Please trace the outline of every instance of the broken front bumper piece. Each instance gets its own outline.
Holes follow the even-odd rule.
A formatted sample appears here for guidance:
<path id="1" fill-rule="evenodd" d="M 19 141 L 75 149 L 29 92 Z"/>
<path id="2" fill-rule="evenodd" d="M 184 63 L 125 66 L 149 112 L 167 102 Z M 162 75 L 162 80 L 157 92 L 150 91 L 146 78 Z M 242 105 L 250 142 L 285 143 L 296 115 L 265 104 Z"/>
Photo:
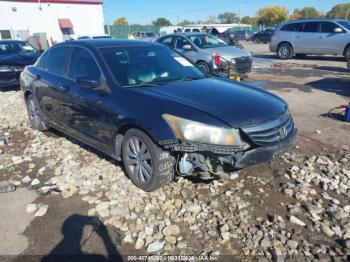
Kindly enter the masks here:
<path id="1" fill-rule="evenodd" d="M 216 172 L 221 171 L 227 168 L 235 170 L 262 163 L 268 162 L 279 157 L 293 146 L 298 129 L 294 129 L 292 133 L 290 133 L 288 137 L 278 144 L 273 146 L 258 147 L 245 151 L 239 151 L 238 148 L 206 145 L 198 145 L 180 144 L 175 146 L 172 150 L 183 153 L 183 154 L 179 162 L 179 170 L 182 175 L 191 175 L 194 169 L 198 168 L 203 171 L 207 171 Z"/>

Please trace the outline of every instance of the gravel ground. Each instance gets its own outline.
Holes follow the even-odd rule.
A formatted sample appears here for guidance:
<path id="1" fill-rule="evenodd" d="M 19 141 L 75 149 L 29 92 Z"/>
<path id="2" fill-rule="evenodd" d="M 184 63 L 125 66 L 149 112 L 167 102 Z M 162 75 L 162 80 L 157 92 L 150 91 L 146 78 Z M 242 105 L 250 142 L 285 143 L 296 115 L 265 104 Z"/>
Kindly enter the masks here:
<path id="1" fill-rule="evenodd" d="M 297 71 L 292 77 L 285 67 L 276 72 L 271 59 L 269 63 L 257 63 L 249 81 L 253 84 L 268 89 L 285 98 L 290 103 L 299 131 L 298 143 L 293 150 L 274 162 L 244 169 L 225 178 L 180 178 L 175 182 L 152 193 L 145 193 L 134 186 L 124 174 L 121 164 L 57 132 L 40 133 L 30 129 L 20 91 L 0 92 L 0 135 L 11 136 L 9 143 L 0 142 L 0 181 L 9 181 L 18 187 L 33 188 L 43 195 L 27 207 L 27 212 L 37 217 L 32 223 L 38 223 L 36 227 L 48 228 L 48 223 L 57 224 L 41 218 L 47 216 L 55 220 L 53 207 L 67 205 L 74 210 L 80 201 L 85 203 L 78 211 L 90 217 L 96 216 L 110 229 L 119 233 L 113 236 L 113 243 L 121 254 L 204 255 L 234 255 L 240 258 L 253 256 L 281 261 L 282 257 L 289 259 L 327 259 L 331 257 L 346 261 L 350 253 L 350 180 L 349 125 L 331 118 L 320 118 L 319 114 L 335 103 L 347 101 L 348 97 L 314 88 L 299 77 Z M 51 242 L 39 233 L 29 227 L 26 234 L 32 244 L 36 241 Z M 37 245 L 30 245 L 24 253 L 45 255 L 49 252 Z M 288 83 L 295 83 L 298 87 L 281 85 L 288 76 Z M 81 250 L 88 252 L 94 249 L 92 244 Z M 310 104 L 304 99 L 311 95 L 314 102 Z M 300 65 L 293 65 L 289 72 L 298 69 Z M 320 75 L 311 77 L 323 79 L 325 74 Z M 342 75 L 333 76 L 341 81 Z M 61 235 L 56 230 L 50 234 Z M 266 76 L 274 75 L 273 81 Z M 317 103 L 318 99 L 326 103 Z"/>

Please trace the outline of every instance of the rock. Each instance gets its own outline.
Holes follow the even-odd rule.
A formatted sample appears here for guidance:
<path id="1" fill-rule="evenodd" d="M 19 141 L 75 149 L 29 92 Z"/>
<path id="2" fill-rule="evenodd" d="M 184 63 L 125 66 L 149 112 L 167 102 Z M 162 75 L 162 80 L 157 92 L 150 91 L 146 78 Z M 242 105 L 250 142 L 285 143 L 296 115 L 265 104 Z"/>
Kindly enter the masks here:
<path id="1" fill-rule="evenodd" d="M 350 250 L 350 240 L 346 240 L 345 243 L 345 247 Z"/>
<path id="2" fill-rule="evenodd" d="M 40 182 L 36 177 L 33 181 L 32 179 L 31 186 L 35 186 L 40 184 Z"/>
<path id="3" fill-rule="evenodd" d="M 0 183 L 0 193 L 3 193 L 12 192 L 16 190 L 16 186 L 12 183 L 8 181 L 3 181 L 1 182 Z"/>
<path id="4" fill-rule="evenodd" d="M 265 238 L 263 238 L 263 239 L 260 243 L 261 246 L 265 249 L 271 246 L 271 241 L 269 239 Z"/>
<path id="5" fill-rule="evenodd" d="M 23 184 L 24 183 L 28 183 L 32 180 L 28 175 L 26 176 L 22 179 Z"/>
<path id="6" fill-rule="evenodd" d="M 320 130 L 315 130 L 315 134 L 321 134 L 323 132 Z"/>
<path id="7" fill-rule="evenodd" d="M 191 205 L 188 209 L 189 211 L 195 214 L 198 214 L 201 210 L 202 209 L 200 205 L 196 204 Z"/>
<path id="8" fill-rule="evenodd" d="M 239 174 L 237 173 L 231 173 L 230 175 L 230 179 L 233 180 L 237 179 L 239 176 Z"/>
<path id="9" fill-rule="evenodd" d="M 335 233 L 326 225 L 325 224 L 321 224 L 321 228 L 322 232 L 328 236 L 328 237 L 332 237 Z"/>
<path id="10" fill-rule="evenodd" d="M 165 238 L 166 242 L 172 244 L 176 244 L 177 239 L 176 238 L 175 236 L 166 236 Z"/>
<path id="11" fill-rule="evenodd" d="M 157 240 L 153 242 L 148 245 L 147 250 L 148 253 L 154 253 L 159 251 L 162 250 L 165 244 L 165 242 L 163 241 L 159 241 Z"/>
<path id="12" fill-rule="evenodd" d="M 164 231 L 162 231 L 165 236 L 175 236 L 179 234 L 180 232 L 180 230 L 178 226 L 176 225 L 168 225 L 170 226 L 166 226 L 163 230 Z"/>
<path id="13" fill-rule="evenodd" d="M 288 247 L 293 250 L 297 248 L 299 244 L 297 241 L 289 240 L 287 242 Z"/>
<path id="14" fill-rule="evenodd" d="M 221 235 L 221 239 L 222 237 L 223 241 L 226 241 L 230 239 L 231 235 L 229 232 L 222 232 Z"/>
<path id="15" fill-rule="evenodd" d="M 145 242 L 144 241 L 142 238 L 138 237 L 135 244 L 135 249 L 139 250 L 139 249 L 143 248 Z"/>
<path id="16" fill-rule="evenodd" d="M 38 205 L 36 204 L 28 204 L 26 208 L 27 213 L 31 213 L 35 212 L 38 208 Z"/>
<path id="17" fill-rule="evenodd" d="M 290 222 L 294 224 L 296 224 L 302 226 L 306 226 L 306 224 L 302 221 L 296 217 L 292 215 L 290 218 Z"/>
<path id="18" fill-rule="evenodd" d="M 127 243 L 132 244 L 133 242 L 132 236 L 130 234 L 126 234 L 123 240 L 124 243 Z"/>
<path id="19" fill-rule="evenodd" d="M 18 156 L 14 156 L 11 158 L 14 165 L 17 165 L 22 163 L 23 161 L 22 157 Z"/>
<path id="20" fill-rule="evenodd" d="M 48 205 L 44 205 L 40 206 L 36 213 L 33 215 L 36 217 L 41 217 L 45 215 L 46 214 L 49 207 Z"/>

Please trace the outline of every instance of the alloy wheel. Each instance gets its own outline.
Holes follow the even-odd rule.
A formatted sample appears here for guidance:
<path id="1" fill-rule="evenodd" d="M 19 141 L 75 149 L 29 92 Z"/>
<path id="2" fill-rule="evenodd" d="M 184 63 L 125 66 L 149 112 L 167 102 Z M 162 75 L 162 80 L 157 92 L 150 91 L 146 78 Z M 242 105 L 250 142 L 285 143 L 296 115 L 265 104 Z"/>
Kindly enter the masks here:
<path id="1" fill-rule="evenodd" d="M 292 51 L 290 47 L 291 46 L 289 46 L 285 44 L 284 44 L 280 46 L 279 51 L 279 56 L 282 58 L 290 58 L 292 55 Z"/>
<path id="2" fill-rule="evenodd" d="M 139 138 L 135 136 L 133 136 L 128 139 L 126 147 L 126 161 L 127 167 L 130 171 L 130 173 L 136 181 L 143 184 L 148 182 L 151 180 L 153 173 L 153 168 L 151 154 L 146 144 Z"/>

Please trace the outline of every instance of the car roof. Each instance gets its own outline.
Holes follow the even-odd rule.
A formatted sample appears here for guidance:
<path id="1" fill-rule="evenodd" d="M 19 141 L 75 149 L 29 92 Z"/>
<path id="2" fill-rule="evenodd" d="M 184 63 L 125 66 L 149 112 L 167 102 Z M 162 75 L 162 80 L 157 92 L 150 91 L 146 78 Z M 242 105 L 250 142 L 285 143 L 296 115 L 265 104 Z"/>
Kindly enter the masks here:
<path id="1" fill-rule="evenodd" d="M 317 18 L 313 19 L 304 19 L 294 20 L 286 22 L 287 23 L 303 22 L 319 22 L 328 21 L 335 22 L 342 21 L 346 21 L 348 20 L 340 19 L 332 19 L 320 18 L 316 19 Z"/>
<path id="2" fill-rule="evenodd" d="M 202 35 L 209 35 L 208 33 L 202 32 L 175 32 L 177 33 L 168 34 L 164 36 L 174 36 L 174 35 L 176 36 L 177 35 L 189 37 L 189 36 Z"/>
<path id="3" fill-rule="evenodd" d="M 115 47 L 120 46 L 160 46 L 159 44 L 155 43 L 148 42 L 135 40 L 127 40 L 111 39 L 105 38 L 107 39 L 90 39 L 74 40 L 68 41 L 54 45 L 57 46 L 68 46 L 73 44 L 79 46 L 94 48 L 99 48 L 115 46 Z"/>

